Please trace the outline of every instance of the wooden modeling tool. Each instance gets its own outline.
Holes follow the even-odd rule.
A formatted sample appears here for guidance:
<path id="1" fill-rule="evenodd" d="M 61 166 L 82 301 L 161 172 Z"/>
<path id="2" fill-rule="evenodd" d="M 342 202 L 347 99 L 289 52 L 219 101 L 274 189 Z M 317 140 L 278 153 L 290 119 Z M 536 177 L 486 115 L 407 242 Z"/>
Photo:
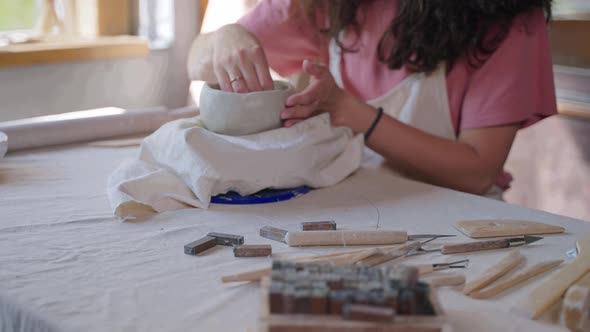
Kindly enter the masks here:
<path id="1" fill-rule="evenodd" d="M 565 326 L 572 331 L 590 331 L 590 272 L 589 272 L 567 290 L 563 302 L 560 317 L 561 324 Z"/>
<path id="2" fill-rule="evenodd" d="M 421 253 L 435 252 L 439 251 L 443 254 L 450 254 L 471 252 L 496 249 L 500 249 L 512 247 L 516 247 L 529 244 L 537 241 L 543 239 L 542 237 L 532 236 L 528 236 L 491 240 L 454 244 L 447 244 L 435 249 L 425 249 L 421 247 L 408 254 L 411 255 Z"/>
<path id="3" fill-rule="evenodd" d="M 485 289 L 479 291 L 473 292 L 470 296 L 477 299 L 483 299 L 491 297 L 505 291 L 518 285 L 536 276 L 553 269 L 561 264 L 564 260 L 556 260 L 537 264 L 530 267 L 525 270 L 521 273 L 511 278 L 489 287 Z"/>
<path id="4" fill-rule="evenodd" d="M 368 257 L 378 254 L 382 251 L 386 251 L 398 246 L 384 246 L 386 247 L 375 248 L 356 250 L 344 252 L 319 255 L 294 259 L 293 262 L 304 263 L 302 262 L 328 263 L 335 266 L 352 265 L 363 260 Z M 269 275 L 271 270 L 269 267 L 260 269 L 248 271 L 236 274 L 228 275 L 222 277 L 222 282 L 226 283 L 231 282 L 258 282 L 264 277 Z M 406 244 L 407 246 L 411 244 Z"/>
<path id="5" fill-rule="evenodd" d="M 405 243 L 409 240 L 414 240 L 420 238 L 436 238 L 454 236 L 454 235 L 421 234 L 417 235 L 409 235 L 404 231 L 382 230 L 334 230 L 330 231 L 288 231 L 285 237 L 285 242 L 290 246 L 337 246 L 360 245 L 384 245 Z"/>
<path id="6" fill-rule="evenodd" d="M 463 290 L 464 295 L 469 295 L 473 292 L 481 289 L 489 285 L 513 269 L 522 262 L 525 261 L 525 257 L 516 250 L 509 254 L 497 263 L 490 267 L 473 280 L 467 282 Z"/>
<path id="7" fill-rule="evenodd" d="M 416 242 L 412 242 L 403 245 L 388 249 L 382 249 L 374 254 L 367 257 L 361 260 L 356 263 L 358 265 L 371 267 L 379 265 L 388 262 L 397 258 L 405 256 L 409 251 L 413 250 L 421 245 L 421 243 Z"/>
<path id="8" fill-rule="evenodd" d="M 459 286 L 464 284 L 466 280 L 465 276 L 463 274 L 453 273 L 446 273 L 426 278 L 421 280 L 427 283 L 432 287 L 446 287 Z"/>
<path id="9" fill-rule="evenodd" d="M 535 235 L 543 234 L 562 233 L 565 229 L 559 226 L 555 226 L 537 222 L 514 220 L 467 220 L 457 222 L 455 226 L 459 231 L 472 238 L 480 238 L 495 237 L 512 236 Z"/>
<path id="10" fill-rule="evenodd" d="M 388 259 L 381 262 L 392 260 L 394 256 L 399 257 L 403 256 L 406 252 L 421 244 L 416 242 L 412 242 L 401 245 L 387 246 L 374 248 L 354 250 L 343 252 L 319 255 L 294 259 L 291 261 L 299 263 L 327 263 L 336 266 L 350 265 L 359 264 L 357 265 L 374 266 L 365 263 L 365 259 L 384 254 L 388 255 Z M 227 282 L 246 282 L 259 281 L 270 274 L 270 268 L 263 268 L 230 275 L 223 276 L 220 281 Z"/>
<path id="11" fill-rule="evenodd" d="M 590 233 L 587 233 L 576 242 L 578 254 L 575 260 L 558 271 L 532 291 L 515 309 L 527 317 L 535 319 L 539 318 L 545 311 L 558 301 L 568 288 L 584 275 L 590 271 Z"/>

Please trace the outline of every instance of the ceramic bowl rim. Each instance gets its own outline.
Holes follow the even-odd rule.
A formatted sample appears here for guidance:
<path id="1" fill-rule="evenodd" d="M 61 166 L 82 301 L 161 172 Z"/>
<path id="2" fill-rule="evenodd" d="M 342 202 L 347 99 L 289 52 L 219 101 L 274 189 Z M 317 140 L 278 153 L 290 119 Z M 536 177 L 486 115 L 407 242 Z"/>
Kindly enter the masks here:
<path id="1" fill-rule="evenodd" d="M 258 91 L 243 93 L 228 92 L 218 89 L 217 89 L 212 86 L 219 86 L 216 84 L 206 83 L 204 89 L 207 89 L 209 93 L 217 95 L 226 96 L 232 96 L 236 95 L 245 96 L 257 96 L 274 94 L 278 92 L 285 92 L 293 89 L 292 85 L 288 82 L 279 80 L 274 80 L 273 83 L 276 88 L 278 85 L 278 89 L 268 90 L 262 91 Z"/>

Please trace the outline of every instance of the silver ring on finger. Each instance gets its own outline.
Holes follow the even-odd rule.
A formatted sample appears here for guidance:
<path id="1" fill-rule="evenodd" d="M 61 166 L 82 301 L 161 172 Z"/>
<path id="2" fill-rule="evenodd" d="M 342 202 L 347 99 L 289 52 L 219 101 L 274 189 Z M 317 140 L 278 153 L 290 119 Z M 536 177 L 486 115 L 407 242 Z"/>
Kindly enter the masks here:
<path id="1" fill-rule="evenodd" d="M 243 76 L 237 76 L 233 78 L 231 78 L 230 83 L 230 84 L 244 79 Z"/>

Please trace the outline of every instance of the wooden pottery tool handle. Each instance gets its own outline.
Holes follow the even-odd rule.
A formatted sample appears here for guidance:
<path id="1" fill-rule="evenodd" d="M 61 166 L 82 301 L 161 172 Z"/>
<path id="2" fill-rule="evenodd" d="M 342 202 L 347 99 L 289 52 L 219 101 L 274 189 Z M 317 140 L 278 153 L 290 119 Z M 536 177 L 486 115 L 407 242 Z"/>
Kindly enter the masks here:
<path id="1" fill-rule="evenodd" d="M 464 284 L 466 280 L 465 276 L 463 274 L 451 273 L 443 274 L 425 279 L 423 280 L 427 283 L 432 287 L 458 286 Z"/>
<path id="2" fill-rule="evenodd" d="M 515 307 L 515 311 L 519 312 L 527 317 L 535 319 L 539 318 L 547 309 L 560 300 L 561 296 L 566 292 L 569 287 L 590 271 L 590 233 L 587 233 L 577 241 L 578 256 L 573 262 L 565 266 L 551 276 L 536 288 L 521 302 Z"/>
<path id="3" fill-rule="evenodd" d="M 590 331 L 590 272 L 577 282 L 568 289 L 565 295 L 560 316 L 561 324 L 565 326 L 572 331 Z"/>
<path id="4" fill-rule="evenodd" d="M 432 264 L 424 264 L 422 265 L 416 265 L 416 269 L 417 268 L 420 276 L 432 273 L 434 270 L 434 266 L 433 268 Z"/>
<path id="5" fill-rule="evenodd" d="M 331 246 L 366 245 L 378 245 L 397 244 L 406 242 L 409 239 L 407 233 L 403 231 L 379 230 L 337 230 L 333 231 L 289 231 L 285 237 L 286 243 L 290 246 Z"/>
<path id="6" fill-rule="evenodd" d="M 509 240 L 505 239 L 500 239 L 498 240 L 493 240 L 483 241 L 464 243 L 444 245 L 441 248 L 441 254 L 449 254 L 479 251 L 497 249 L 506 248 L 510 246 Z"/>
<path id="7" fill-rule="evenodd" d="M 387 247 L 363 249 L 338 253 L 325 254 L 308 257 L 303 257 L 291 260 L 291 261 L 304 263 L 305 262 L 326 262 L 336 266 L 347 265 L 352 265 L 366 258 L 381 252 L 383 250 L 393 250 L 388 245 Z M 265 268 L 261 269 L 253 270 L 236 274 L 228 275 L 222 277 L 222 282 L 226 283 L 233 282 L 252 282 L 259 281 L 264 277 L 270 275 L 271 269 L 269 268 Z"/>
<path id="8" fill-rule="evenodd" d="M 485 299 L 500 293 L 511 288 L 520 284 L 536 276 L 552 269 L 560 265 L 564 260 L 554 260 L 556 261 L 551 261 L 537 264 L 530 267 L 518 275 L 492 286 L 480 291 L 473 292 L 470 296 L 474 298 L 481 299 Z"/>
<path id="9" fill-rule="evenodd" d="M 518 265 L 526 259 L 517 249 L 509 254 L 497 263 L 492 266 L 479 275 L 476 279 L 468 282 L 464 287 L 463 292 L 465 295 L 469 295 L 473 292 L 483 288 L 489 285 L 513 269 Z"/>
<path id="10" fill-rule="evenodd" d="M 358 261 L 357 265 L 361 265 L 370 267 L 379 265 L 397 258 L 404 256 L 408 252 L 412 250 L 421 246 L 420 242 L 409 242 L 411 243 L 404 244 L 396 248 L 393 248 L 380 250 L 377 254 L 369 256 L 363 259 Z"/>

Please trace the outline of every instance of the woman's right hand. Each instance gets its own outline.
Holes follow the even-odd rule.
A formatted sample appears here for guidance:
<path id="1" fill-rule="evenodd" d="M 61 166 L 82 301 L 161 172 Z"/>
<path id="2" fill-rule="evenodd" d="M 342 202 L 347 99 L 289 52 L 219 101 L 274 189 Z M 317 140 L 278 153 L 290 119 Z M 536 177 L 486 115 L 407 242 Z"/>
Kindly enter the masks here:
<path id="1" fill-rule="evenodd" d="M 264 51 L 255 37 L 241 26 L 236 24 L 231 24 L 223 27 L 216 31 L 212 50 L 212 62 L 214 74 L 220 86 L 223 91 L 242 93 L 256 91 L 269 90 L 273 90 L 273 83 Z"/>

